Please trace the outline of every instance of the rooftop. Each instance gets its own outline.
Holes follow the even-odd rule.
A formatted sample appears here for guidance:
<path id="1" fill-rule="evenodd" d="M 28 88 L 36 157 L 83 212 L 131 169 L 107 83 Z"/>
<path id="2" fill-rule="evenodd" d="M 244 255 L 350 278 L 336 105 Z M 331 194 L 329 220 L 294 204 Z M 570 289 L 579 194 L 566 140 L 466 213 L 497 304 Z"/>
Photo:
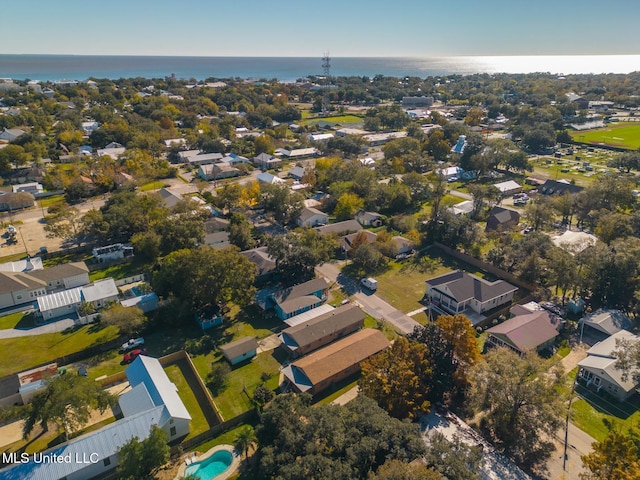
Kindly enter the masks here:
<path id="1" fill-rule="evenodd" d="M 258 349 L 258 344 L 255 337 L 242 337 L 242 338 L 224 345 L 220 346 L 220 349 L 226 357 L 232 359 L 246 353 Z"/>
<path id="2" fill-rule="evenodd" d="M 516 290 L 516 287 L 502 280 L 498 280 L 491 282 L 477 276 L 460 271 L 455 271 L 426 281 L 427 285 L 433 287 L 446 287 L 457 302 L 461 302 L 473 298 L 481 302 L 485 302 L 492 299 Z"/>

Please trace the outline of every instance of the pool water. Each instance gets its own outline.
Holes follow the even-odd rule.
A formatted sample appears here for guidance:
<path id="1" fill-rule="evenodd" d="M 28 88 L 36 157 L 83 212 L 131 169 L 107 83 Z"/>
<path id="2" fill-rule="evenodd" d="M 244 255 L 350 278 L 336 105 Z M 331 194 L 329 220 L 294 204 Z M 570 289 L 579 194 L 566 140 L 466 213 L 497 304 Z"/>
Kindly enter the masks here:
<path id="1" fill-rule="evenodd" d="M 214 453 L 208 458 L 202 461 L 193 463 L 186 468 L 185 475 L 195 475 L 200 480 L 209 480 L 213 479 L 218 475 L 226 470 L 232 464 L 233 456 L 231 452 L 227 450 L 221 450 Z"/>

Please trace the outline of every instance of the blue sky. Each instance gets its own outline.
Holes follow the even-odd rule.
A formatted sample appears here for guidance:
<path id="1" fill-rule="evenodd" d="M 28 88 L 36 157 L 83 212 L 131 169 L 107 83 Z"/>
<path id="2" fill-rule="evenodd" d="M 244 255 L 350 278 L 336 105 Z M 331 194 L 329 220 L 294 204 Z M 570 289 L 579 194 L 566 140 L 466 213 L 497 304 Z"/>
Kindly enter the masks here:
<path id="1" fill-rule="evenodd" d="M 317 56 L 328 50 L 332 56 L 374 56 L 418 57 L 467 55 L 640 54 L 640 30 L 636 27 L 640 16 L 640 0 L 453 0 L 402 0 L 393 2 L 380 0 L 323 0 L 311 2 L 302 0 L 145 0 L 81 0 L 32 0 L 28 2 L 9 1 L 0 7 L 0 53 L 95 54 L 223 56 Z"/>

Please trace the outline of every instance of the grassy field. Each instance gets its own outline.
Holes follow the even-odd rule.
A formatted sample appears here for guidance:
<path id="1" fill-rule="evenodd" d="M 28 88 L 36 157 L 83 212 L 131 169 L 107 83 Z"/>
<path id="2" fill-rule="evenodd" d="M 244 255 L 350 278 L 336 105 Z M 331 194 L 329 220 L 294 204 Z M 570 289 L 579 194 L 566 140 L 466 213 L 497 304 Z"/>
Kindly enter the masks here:
<path id="1" fill-rule="evenodd" d="M 209 429 L 210 427 L 200 406 L 193 392 L 178 365 L 170 365 L 164 369 L 168 377 L 176 386 L 178 390 L 178 394 L 192 418 L 190 425 L 190 430 L 185 440 L 190 438 Z"/>
<path id="2" fill-rule="evenodd" d="M 341 115 L 337 116 L 326 117 L 316 118 L 306 118 L 297 123 L 301 125 L 314 125 L 320 122 L 328 122 L 338 124 L 344 126 L 352 126 L 363 122 L 363 118 L 353 115 Z"/>
<path id="3" fill-rule="evenodd" d="M 39 199 L 37 203 L 42 208 L 48 208 L 55 205 L 65 202 L 65 198 L 64 195 L 55 195 L 48 197 Z"/>
<path id="4" fill-rule="evenodd" d="M 86 349 L 86 348 L 107 342 L 117 338 L 118 334 L 116 327 L 111 326 L 103 328 L 95 325 L 89 325 L 75 329 L 67 330 L 60 332 L 14 338 L 0 339 L 0 349 L 3 353 L 3 357 L 11 360 L 0 363 L 0 376 L 16 373 L 57 358 Z"/>
<path id="5" fill-rule="evenodd" d="M 252 395 L 257 387 L 264 384 L 268 388 L 274 390 L 278 387 L 279 379 L 279 371 L 281 364 L 284 360 L 284 355 L 279 349 L 273 351 L 260 353 L 250 361 L 234 367 L 227 378 L 227 386 L 224 392 L 214 399 L 224 419 L 229 419 L 253 408 Z"/>
<path id="6" fill-rule="evenodd" d="M 146 183 L 140 186 L 140 191 L 145 191 L 158 190 L 168 185 L 166 184 L 161 181 L 154 181 Z"/>
<path id="7" fill-rule="evenodd" d="M 136 257 L 133 261 L 110 266 L 103 269 L 95 270 L 89 273 L 89 277 L 92 282 L 98 280 L 110 277 L 116 280 L 143 273 L 150 264 Z"/>
<path id="8" fill-rule="evenodd" d="M 570 132 L 572 139 L 576 142 L 597 145 L 602 144 L 623 149 L 634 150 L 640 148 L 640 123 L 630 122 L 621 122 L 607 125 L 607 127 L 593 130 Z"/>
<path id="9" fill-rule="evenodd" d="M 0 330 L 4 329 L 23 328 L 21 329 L 34 327 L 34 318 L 33 314 L 26 314 L 23 312 L 17 312 L 12 314 L 0 317 Z"/>
<path id="10" fill-rule="evenodd" d="M 425 279 L 451 271 L 438 260 L 425 255 L 402 262 L 391 261 L 388 271 L 375 277 L 378 281 L 377 295 L 406 314 L 423 306 L 419 302 L 425 294 Z"/>

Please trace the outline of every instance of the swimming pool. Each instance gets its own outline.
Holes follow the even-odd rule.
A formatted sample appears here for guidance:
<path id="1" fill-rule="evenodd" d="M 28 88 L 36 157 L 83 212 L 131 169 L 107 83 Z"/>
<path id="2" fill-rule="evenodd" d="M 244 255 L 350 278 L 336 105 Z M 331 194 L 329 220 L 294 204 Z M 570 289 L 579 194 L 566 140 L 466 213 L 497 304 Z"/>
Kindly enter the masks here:
<path id="1" fill-rule="evenodd" d="M 195 475 L 200 480 L 211 480 L 227 470 L 232 465 L 233 459 L 233 454 L 228 450 L 220 450 L 215 452 L 207 458 L 201 461 L 193 463 L 186 468 L 185 475 Z"/>

